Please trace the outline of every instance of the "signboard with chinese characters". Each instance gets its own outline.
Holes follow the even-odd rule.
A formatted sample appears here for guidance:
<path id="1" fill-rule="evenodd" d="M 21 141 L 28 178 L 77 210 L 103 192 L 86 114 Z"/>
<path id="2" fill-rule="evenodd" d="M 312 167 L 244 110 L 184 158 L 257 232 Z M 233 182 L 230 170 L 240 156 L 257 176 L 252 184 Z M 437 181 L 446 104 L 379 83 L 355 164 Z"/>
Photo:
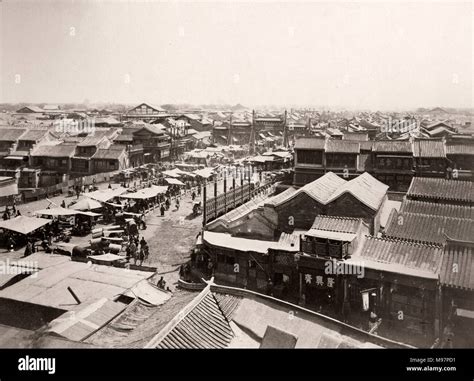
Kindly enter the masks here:
<path id="1" fill-rule="evenodd" d="M 336 281 L 335 277 L 331 276 L 323 275 L 317 275 L 306 273 L 308 274 L 304 274 L 304 279 L 303 279 L 306 285 L 307 286 L 311 286 L 323 288 L 335 288 L 335 281 Z"/>

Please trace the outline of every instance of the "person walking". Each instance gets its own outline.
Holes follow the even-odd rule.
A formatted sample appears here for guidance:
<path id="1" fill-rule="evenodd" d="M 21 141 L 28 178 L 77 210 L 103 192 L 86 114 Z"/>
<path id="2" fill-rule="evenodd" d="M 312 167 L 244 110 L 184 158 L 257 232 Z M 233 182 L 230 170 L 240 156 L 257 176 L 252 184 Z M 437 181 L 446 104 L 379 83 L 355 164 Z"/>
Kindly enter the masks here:
<path id="1" fill-rule="evenodd" d="M 33 252 L 32 245 L 30 241 L 28 240 L 27 244 L 25 248 L 24 257 L 26 257 L 32 254 Z"/>

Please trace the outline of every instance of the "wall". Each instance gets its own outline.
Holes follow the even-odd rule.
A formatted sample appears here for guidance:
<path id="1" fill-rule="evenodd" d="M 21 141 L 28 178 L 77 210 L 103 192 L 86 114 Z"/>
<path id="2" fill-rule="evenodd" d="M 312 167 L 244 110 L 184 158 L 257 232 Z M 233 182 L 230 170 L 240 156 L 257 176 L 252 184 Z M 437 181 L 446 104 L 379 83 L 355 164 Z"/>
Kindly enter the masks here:
<path id="1" fill-rule="evenodd" d="M 278 215 L 278 227 L 280 231 L 291 232 L 296 228 L 301 229 L 310 229 L 314 221 L 315 217 L 324 212 L 325 207 L 304 193 L 301 193 L 294 198 L 281 205 L 276 208 Z"/>

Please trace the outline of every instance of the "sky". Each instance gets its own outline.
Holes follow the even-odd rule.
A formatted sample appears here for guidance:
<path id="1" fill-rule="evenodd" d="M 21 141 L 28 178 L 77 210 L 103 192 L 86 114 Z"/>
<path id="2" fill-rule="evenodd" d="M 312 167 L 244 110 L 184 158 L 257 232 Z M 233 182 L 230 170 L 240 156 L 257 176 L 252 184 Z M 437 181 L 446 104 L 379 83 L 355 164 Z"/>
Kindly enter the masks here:
<path id="1" fill-rule="evenodd" d="M 53 103 L 98 102 L 163 104 L 167 103 L 269 105 L 344 107 L 351 109 L 409 109 L 419 107 L 473 107 L 473 2 L 346 2 L 216 2 L 59 0 L 55 1 L 22 1 L 2 0 L 0 4 L 0 102 Z"/>

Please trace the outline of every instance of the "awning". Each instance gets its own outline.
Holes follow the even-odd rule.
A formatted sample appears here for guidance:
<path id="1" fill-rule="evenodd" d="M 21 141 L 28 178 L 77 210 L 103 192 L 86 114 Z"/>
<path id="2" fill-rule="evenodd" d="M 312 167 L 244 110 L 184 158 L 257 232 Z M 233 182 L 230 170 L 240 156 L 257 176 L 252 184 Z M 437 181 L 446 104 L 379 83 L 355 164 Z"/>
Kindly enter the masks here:
<path id="1" fill-rule="evenodd" d="M 58 208 L 43 209 L 35 211 L 34 214 L 38 215 L 55 216 L 67 216 L 74 215 L 78 214 L 78 212 L 74 210 L 64 208 L 60 207 L 56 207 Z"/>
<path id="2" fill-rule="evenodd" d="M 169 184 L 173 185 L 177 185 L 184 186 L 185 184 L 178 180 L 173 178 L 165 178 L 165 181 Z"/>
<path id="3" fill-rule="evenodd" d="M 102 207 L 101 203 L 93 199 L 89 198 L 85 198 L 83 199 L 78 201 L 78 202 L 71 206 L 69 208 L 73 210 L 83 210 L 81 211 L 88 210 L 97 209 Z"/>
<path id="4" fill-rule="evenodd" d="M 167 186 L 154 186 L 154 185 L 151 187 L 142 189 L 136 192 L 124 194 L 120 196 L 121 198 L 130 199 L 146 199 L 155 197 L 159 194 L 165 194 L 168 188 Z"/>
<path id="5" fill-rule="evenodd" d="M 100 190 L 88 193 L 84 193 L 83 195 L 92 199 L 103 202 L 107 201 L 116 197 L 126 192 L 128 188 L 119 187 L 114 189 Z"/>
<path id="6" fill-rule="evenodd" d="M 45 225 L 49 224 L 52 220 L 41 218 L 36 217 L 20 216 L 15 217 L 15 218 L 3 221 L 0 221 L 0 228 L 6 229 L 12 231 L 22 234 L 28 234 Z"/>
<path id="7" fill-rule="evenodd" d="M 213 170 L 212 168 L 205 168 L 203 169 L 202 169 L 194 171 L 194 174 L 203 178 L 207 178 L 206 179 L 212 176 L 214 171 Z"/>

